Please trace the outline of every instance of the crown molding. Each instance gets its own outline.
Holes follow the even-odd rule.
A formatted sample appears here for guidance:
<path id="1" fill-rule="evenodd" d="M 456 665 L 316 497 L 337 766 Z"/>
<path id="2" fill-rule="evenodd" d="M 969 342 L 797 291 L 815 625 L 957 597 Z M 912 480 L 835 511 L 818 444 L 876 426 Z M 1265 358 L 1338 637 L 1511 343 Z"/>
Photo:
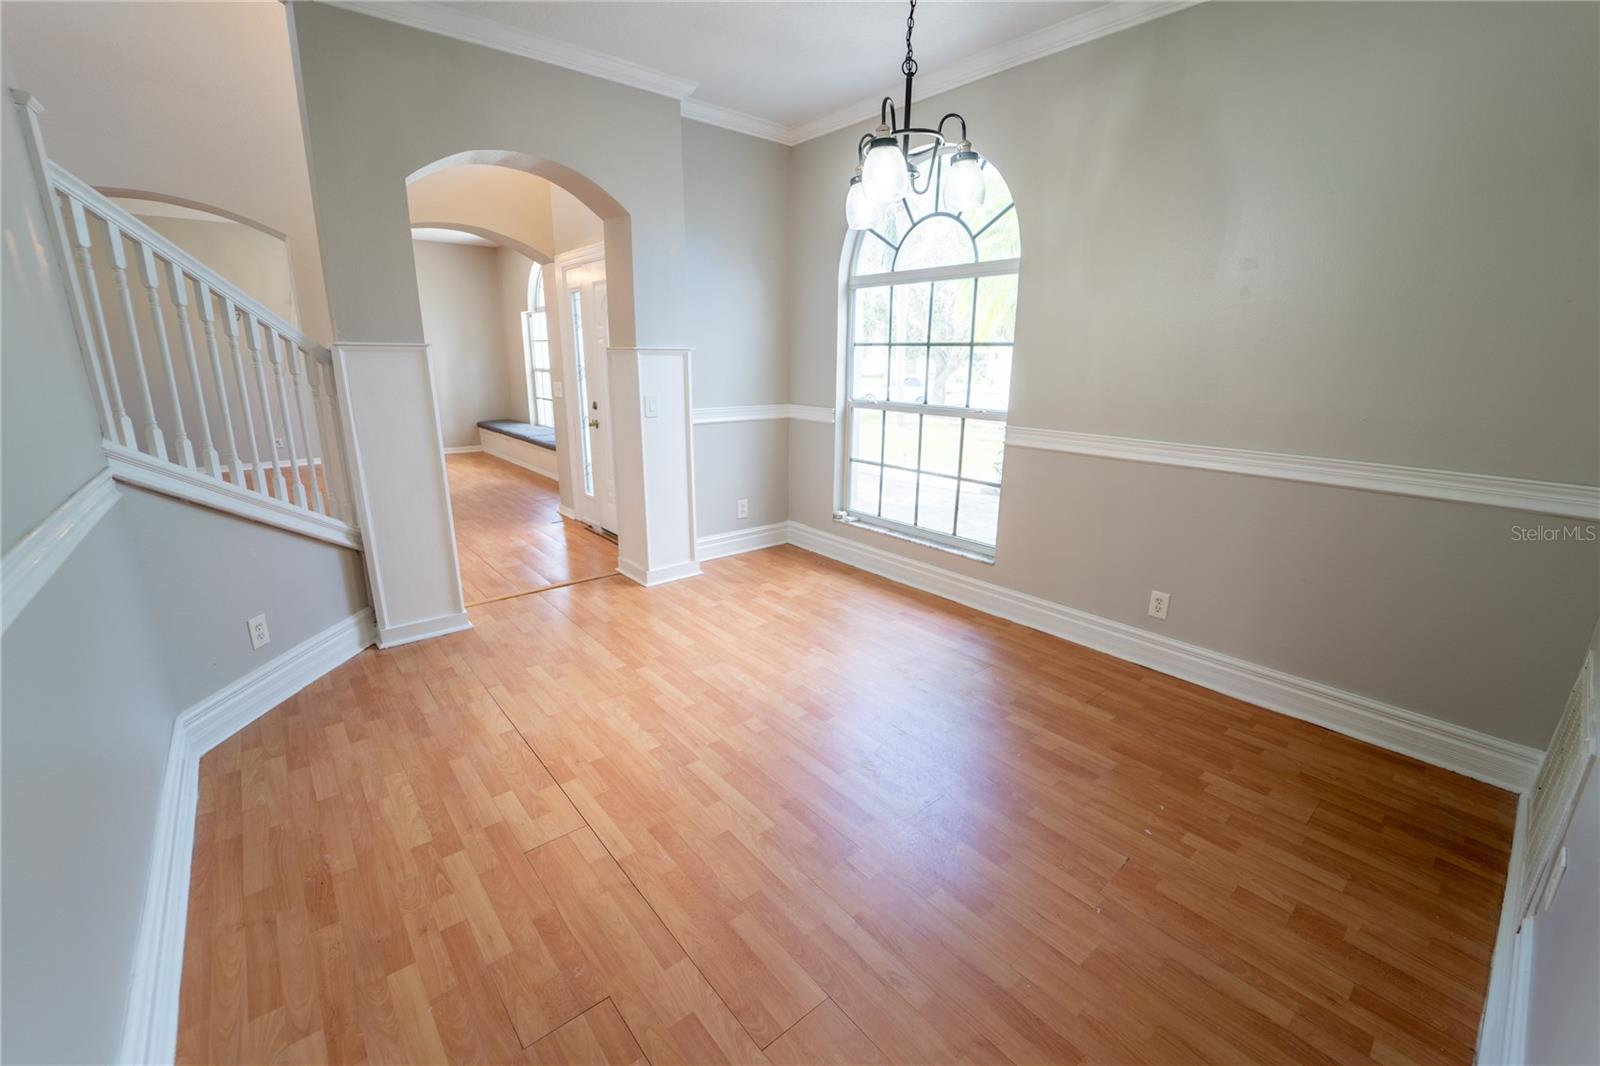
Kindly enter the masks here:
<path id="1" fill-rule="evenodd" d="M 917 94 L 923 99 L 943 93 L 1021 65 L 1197 5 L 1203 0 L 1160 0 L 1156 2 L 1110 2 L 1029 34 L 940 66 L 937 71 L 918 75 Z M 788 130 L 789 144 L 796 145 L 852 125 L 878 119 L 881 95 L 855 103 Z"/>
<path id="2" fill-rule="evenodd" d="M 797 143 L 792 138 L 792 129 L 776 122 L 689 97 L 681 101 L 681 113 L 684 118 L 789 146 Z"/>
<path id="3" fill-rule="evenodd" d="M 692 97 L 697 83 L 631 61 L 512 27 L 483 16 L 455 9 L 452 5 L 434 0 L 400 3 L 381 0 L 319 0 L 331 6 L 527 58 L 679 100 L 682 117 L 791 147 L 877 116 L 880 97 L 863 100 L 799 125 L 790 126 Z M 1204 0 L 1109 0 L 1104 5 L 941 67 L 936 73 L 921 75 L 918 87 L 924 97 L 946 92 L 1011 68 L 1190 7 Z"/>
<path id="4" fill-rule="evenodd" d="M 513 28 L 493 19 L 456 9 L 448 4 L 431 1 L 398 3 L 379 0 L 321 0 L 332 6 L 534 60 L 682 101 L 696 90 L 696 83 L 621 58 L 548 37 Z"/>

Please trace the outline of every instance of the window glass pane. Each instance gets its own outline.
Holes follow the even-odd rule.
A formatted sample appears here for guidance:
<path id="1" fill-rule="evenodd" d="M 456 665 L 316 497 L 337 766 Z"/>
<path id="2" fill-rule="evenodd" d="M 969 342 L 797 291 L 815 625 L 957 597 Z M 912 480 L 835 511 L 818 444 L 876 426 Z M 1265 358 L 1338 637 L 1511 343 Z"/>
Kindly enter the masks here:
<path id="1" fill-rule="evenodd" d="M 961 442 L 961 418 L 952 417 L 924 415 L 922 429 L 922 445 L 920 469 L 924 471 L 955 476 L 957 472 L 958 454 Z"/>
<path id="2" fill-rule="evenodd" d="M 973 351 L 970 407 L 983 410 L 1008 410 L 1012 355 L 1013 349 L 1009 346 L 976 346 Z"/>
<path id="3" fill-rule="evenodd" d="M 886 287 L 875 287 L 856 290 L 853 314 L 853 326 L 854 340 L 861 342 L 887 343 L 889 339 L 889 303 L 890 289 Z"/>
<path id="4" fill-rule="evenodd" d="M 547 399 L 536 400 L 537 416 L 537 425 L 554 428 L 553 403 Z"/>
<path id="5" fill-rule="evenodd" d="M 962 218 L 976 233 L 993 219 L 1004 209 L 1011 206 L 1013 198 L 998 170 L 985 161 L 983 168 L 985 183 L 985 194 L 983 203 L 974 211 L 963 213 Z"/>
<path id="6" fill-rule="evenodd" d="M 890 464 L 915 469 L 917 462 L 920 415 L 900 412 L 886 412 L 883 462 Z"/>
<path id="7" fill-rule="evenodd" d="M 961 461 L 961 473 L 963 477 L 993 482 L 1000 482 L 1003 457 L 1004 431 L 1003 423 L 968 418 L 965 422 L 965 438 Z"/>
<path id="8" fill-rule="evenodd" d="M 955 517 L 957 485 L 956 479 L 923 473 L 920 477 L 920 490 L 918 504 L 917 526 L 932 530 L 948 535 L 953 533 Z"/>
<path id="9" fill-rule="evenodd" d="M 546 315 L 542 312 L 527 314 L 528 333 L 530 340 L 543 342 L 548 340 L 547 329 L 548 324 Z"/>
<path id="10" fill-rule="evenodd" d="M 974 262 L 976 257 L 975 247 L 969 232 L 961 222 L 949 216 L 935 215 L 926 218 L 913 227 L 902 243 L 894 262 L 894 270 L 901 271 Z"/>
<path id="11" fill-rule="evenodd" d="M 895 402 L 914 403 L 925 403 L 925 368 L 927 348 L 920 346 L 894 346 L 890 360 L 889 399 Z"/>
<path id="12" fill-rule="evenodd" d="M 969 348 L 962 346 L 935 346 L 930 349 L 927 373 L 928 386 L 927 399 L 928 404 L 964 407 L 967 402 L 967 389 Z"/>
<path id="13" fill-rule="evenodd" d="M 876 462 L 881 460 L 883 424 L 883 412 L 875 410 L 857 410 L 851 412 L 852 418 L 850 431 L 851 443 L 850 455 L 854 459 L 863 459 Z"/>
<path id="14" fill-rule="evenodd" d="M 982 485 L 963 480 L 960 485 L 960 501 L 956 532 L 956 536 L 982 543 L 992 547 L 996 541 L 999 494 L 998 487 Z"/>
<path id="15" fill-rule="evenodd" d="M 550 399 L 552 393 L 550 382 L 550 372 L 546 370 L 540 370 L 536 369 L 533 373 L 534 391 L 536 398 Z"/>
<path id="16" fill-rule="evenodd" d="M 916 474 L 886 466 L 883 470 L 882 496 L 879 513 L 882 517 L 910 525 L 914 524 L 916 504 Z"/>
<path id="17" fill-rule="evenodd" d="M 855 275 L 866 275 L 890 272 L 892 267 L 895 248 L 894 239 L 881 228 L 876 231 L 867 231 L 860 236 L 855 269 Z M 889 240 L 881 239 L 879 234 L 883 234 Z"/>
<path id="18" fill-rule="evenodd" d="M 532 345 L 532 354 L 534 366 L 538 370 L 548 371 L 550 365 L 548 341 L 543 340 L 535 340 Z"/>
<path id="19" fill-rule="evenodd" d="M 930 337 L 934 341 L 970 341 L 973 324 L 972 315 L 974 280 L 968 278 L 934 283 L 932 291 L 933 304 Z"/>
<path id="20" fill-rule="evenodd" d="M 1011 210 L 1004 213 L 985 229 L 977 238 L 980 260 L 986 261 L 998 259 L 1013 258 L 1020 255 L 1020 237 L 1016 210 Z"/>
<path id="21" fill-rule="evenodd" d="M 927 340 L 929 305 L 931 285 L 927 283 L 894 286 L 892 296 L 892 339 L 896 342 L 921 342 Z"/>
<path id="22" fill-rule="evenodd" d="M 976 317 L 974 339 L 979 342 L 992 341 L 1010 341 L 1014 339 L 1017 293 L 1017 275 L 1011 274 L 982 278 L 978 280 Z"/>
<path id="23" fill-rule="evenodd" d="M 851 461 L 850 465 L 848 509 L 877 515 L 881 467 L 876 465 Z"/>
<path id="24" fill-rule="evenodd" d="M 852 398 L 873 401 L 887 400 L 887 371 L 888 347 L 879 345 L 855 345 L 853 351 L 851 392 Z"/>

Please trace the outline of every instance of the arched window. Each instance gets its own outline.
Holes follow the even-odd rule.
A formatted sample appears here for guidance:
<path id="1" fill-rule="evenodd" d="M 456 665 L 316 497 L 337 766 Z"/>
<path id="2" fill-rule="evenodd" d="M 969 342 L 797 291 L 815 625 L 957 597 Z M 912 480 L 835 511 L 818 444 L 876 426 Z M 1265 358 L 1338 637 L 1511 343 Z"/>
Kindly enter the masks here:
<path id="1" fill-rule="evenodd" d="M 844 509 L 850 519 L 991 558 L 996 541 L 1006 416 L 1009 401 L 1020 250 L 1018 219 L 1008 188 L 994 166 L 984 162 L 985 196 L 978 209 L 953 213 L 942 208 L 937 174 L 928 191 L 897 203 L 879 226 L 855 233 L 847 299 Z"/>
<path id="2" fill-rule="evenodd" d="M 523 316 L 530 421 L 535 425 L 554 429 L 554 410 L 548 329 L 541 265 L 535 264 L 530 271 L 528 286 L 528 309 Z"/>

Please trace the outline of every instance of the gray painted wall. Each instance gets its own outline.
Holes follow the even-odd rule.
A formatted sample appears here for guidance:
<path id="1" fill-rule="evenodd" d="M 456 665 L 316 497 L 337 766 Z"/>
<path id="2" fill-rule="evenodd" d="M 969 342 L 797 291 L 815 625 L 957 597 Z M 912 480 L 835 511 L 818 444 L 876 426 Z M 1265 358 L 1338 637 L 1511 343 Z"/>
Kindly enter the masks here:
<path id="1" fill-rule="evenodd" d="M 444 447 L 477 446 L 477 421 L 494 418 L 514 418 L 527 407 L 525 389 L 512 389 L 513 371 L 521 381 L 520 315 L 525 303 L 527 273 L 523 272 L 523 306 L 502 304 L 501 249 L 460 244 L 414 241 L 413 245 L 425 338 L 429 344 Z M 515 339 L 515 350 L 507 342 Z"/>
<path id="2" fill-rule="evenodd" d="M 918 103 L 929 114 L 963 111 L 978 147 L 1002 170 L 1019 203 L 1023 247 L 1012 424 L 1589 483 L 1600 481 L 1597 147 L 1600 10 L 1591 5 L 1204 4 Z M 864 542 L 1527 744 L 1545 743 L 1600 605 L 1600 545 L 1515 542 L 1511 527 L 1552 521 L 1507 511 L 1008 448 L 996 564 L 987 567 L 830 522 L 836 454 L 832 426 L 797 422 L 790 426 L 790 518 Z M 791 402 L 831 406 L 836 390 L 843 182 L 854 163 L 854 127 L 794 150 L 790 339 Z M 1144 614 L 1152 587 L 1173 596 L 1165 624 Z"/>

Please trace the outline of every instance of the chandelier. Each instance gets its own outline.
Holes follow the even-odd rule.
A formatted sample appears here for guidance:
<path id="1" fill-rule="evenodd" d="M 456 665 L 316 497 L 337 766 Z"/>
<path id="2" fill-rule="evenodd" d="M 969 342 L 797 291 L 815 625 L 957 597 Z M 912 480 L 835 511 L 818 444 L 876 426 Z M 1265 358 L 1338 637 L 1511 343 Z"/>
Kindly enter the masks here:
<path id="1" fill-rule="evenodd" d="M 845 204 L 847 223 L 851 230 L 869 229 L 883 220 L 894 203 L 911 194 L 922 196 L 932 188 L 942 194 L 944 209 L 956 213 L 981 206 L 985 189 L 981 160 L 968 141 L 965 118 L 956 113 L 947 113 L 933 128 L 912 126 L 912 86 L 918 67 L 912 47 L 916 0 L 910 0 L 906 29 L 906 53 L 900 69 L 905 79 L 904 107 L 897 116 L 893 99 L 885 95 L 880 106 L 880 123 L 872 134 L 864 134 L 858 144 L 858 165 L 850 182 Z M 950 144 L 942 132 L 952 120 L 960 124 L 960 141 Z M 948 174 L 942 173 L 948 156 Z"/>

